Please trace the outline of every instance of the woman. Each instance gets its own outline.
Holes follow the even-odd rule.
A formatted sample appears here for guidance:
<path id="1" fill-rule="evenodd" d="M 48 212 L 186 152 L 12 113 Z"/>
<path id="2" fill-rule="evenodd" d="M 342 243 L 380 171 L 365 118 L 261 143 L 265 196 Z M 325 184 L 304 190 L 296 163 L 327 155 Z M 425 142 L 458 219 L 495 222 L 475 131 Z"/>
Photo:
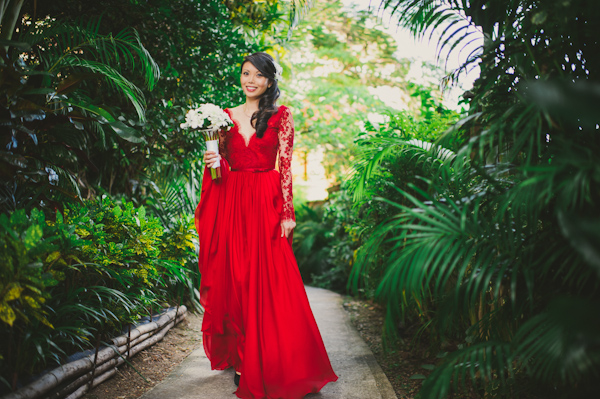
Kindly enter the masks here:
<path id="1" fill-rule="evenodd" d="M 275 106 L 279 95 L 278 80 L 281 76 L 281 68 L 267 53 L 256 53 L 246 57 L 242 63 L 240 82 L 246 98 L 245 104 L 225 110 L 234 122 L 232 129 L 220 133 L 219 154 L 207 151 L 204 158 L 207 168 L 220 159 L 222 179 L 212 181 L 209 173 L 204 173 L 201 200 L 196 211 L 196 225 L 200 241 L 201 302 L 205 309 L 202 331 L 205 351 L 213 369 L 235 368 L 236 395 L 241 398 L 256 399 L 303 398 L 307 393 L 318 392 L 326 383 L 338 380 L 332 369 L 310 307 L 291 247 L 292 232 L 295 225 L 292 201 L 292 177 L 290 168 L 294 133 L 292 114 L 286 106 Z M 278 154 L 279 172 L 274 170 Z"/>

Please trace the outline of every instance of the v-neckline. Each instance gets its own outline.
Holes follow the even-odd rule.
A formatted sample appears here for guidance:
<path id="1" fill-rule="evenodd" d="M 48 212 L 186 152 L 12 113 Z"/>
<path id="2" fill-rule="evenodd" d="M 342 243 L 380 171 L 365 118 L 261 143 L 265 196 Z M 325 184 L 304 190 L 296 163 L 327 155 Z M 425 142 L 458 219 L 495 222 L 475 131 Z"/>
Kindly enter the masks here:
<path id="1" fill-rule="evenodd" d="M 247 148 L 248 148 L 253 137 L 256 136 L 256 130 L 248 137 L 242 133 L 242 126 L 240 122 L 235 118 L 234 119 L 233 113 L 231 109 L 227 109 L 229 110 L 230 117 L 235 125 L 236 123 L 237 125 L 237 133 L 241 136 L 244 141 L 246 149 Z"/>

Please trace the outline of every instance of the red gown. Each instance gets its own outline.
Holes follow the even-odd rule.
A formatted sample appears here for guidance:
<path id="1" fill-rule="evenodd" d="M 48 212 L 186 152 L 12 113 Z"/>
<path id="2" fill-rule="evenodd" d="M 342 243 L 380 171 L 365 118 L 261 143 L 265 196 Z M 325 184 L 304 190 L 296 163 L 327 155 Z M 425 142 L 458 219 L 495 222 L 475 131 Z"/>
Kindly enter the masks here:
<path id="1" fill-rule="evenodd" d="M 222 370 L 233 366 L 242 375 L 236 394 L 241 399 L 296 399 L 318 391 L 326 384 L 338 378 L 333 371 L 320 334 L 310 307 L 289 239 L 281 237 L 281 220 L 293 220 L 291 161 L 294 131 L 291 112 L 286 106 L 280 106 L 276 114 L 271 117 L 263 137 L 252 136 L 247 144 L 239 129 L 239 123 L 234 120 L 234 126 L 228 131 L 221 131 L 219 147 L 222 158 L 222 178 L 213 182 L 209 173 L 204 173 L 201 199 L 194 216 L 200 244 L 199 265 L 201 276 L 200 300 L 205 310 L 202 328 L 204 348 L 213 369 Z M 280 172 L 274 170 L 278 153 Z"/>

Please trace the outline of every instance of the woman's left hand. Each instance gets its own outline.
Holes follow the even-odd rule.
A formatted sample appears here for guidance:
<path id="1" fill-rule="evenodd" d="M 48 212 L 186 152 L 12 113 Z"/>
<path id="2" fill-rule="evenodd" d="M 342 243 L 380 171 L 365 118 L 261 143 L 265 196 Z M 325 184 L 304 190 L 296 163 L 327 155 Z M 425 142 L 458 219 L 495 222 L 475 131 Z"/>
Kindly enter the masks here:
<path id="1" fill-rule="evenodd" d="M 295 221 L 291 220 L 284 220 L 286 221 L 281 221 L 281 229 L 282 233 L 281 237 L 289 237 L 289 236 L 295 227 L 296 225 Z"/>

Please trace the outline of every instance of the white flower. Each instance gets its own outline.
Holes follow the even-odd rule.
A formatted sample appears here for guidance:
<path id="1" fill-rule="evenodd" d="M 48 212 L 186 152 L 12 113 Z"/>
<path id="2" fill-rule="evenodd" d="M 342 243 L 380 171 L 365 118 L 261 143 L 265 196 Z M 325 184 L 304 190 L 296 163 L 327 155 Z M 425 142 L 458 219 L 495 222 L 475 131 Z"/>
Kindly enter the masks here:
<path id="1" fill-rule="evenodd" d="M 215 104 L 207 103 L 201 105 L 197 108 L 189 110 L 185 117 L 187 121 L 179 125 L 183 129 L 201 129 L 203 128 L 215 130 L 226 127 L 229 127 L 234 124 L 226 112 Z"/>
<path id="2" fill-rule="evenodd" d="M 273 60 L 273 63 L 276 70 L 275 74 L 274 79 L 278 81 L 281 80 L 283 71 L 283 69 L 280 64 Z"/>

